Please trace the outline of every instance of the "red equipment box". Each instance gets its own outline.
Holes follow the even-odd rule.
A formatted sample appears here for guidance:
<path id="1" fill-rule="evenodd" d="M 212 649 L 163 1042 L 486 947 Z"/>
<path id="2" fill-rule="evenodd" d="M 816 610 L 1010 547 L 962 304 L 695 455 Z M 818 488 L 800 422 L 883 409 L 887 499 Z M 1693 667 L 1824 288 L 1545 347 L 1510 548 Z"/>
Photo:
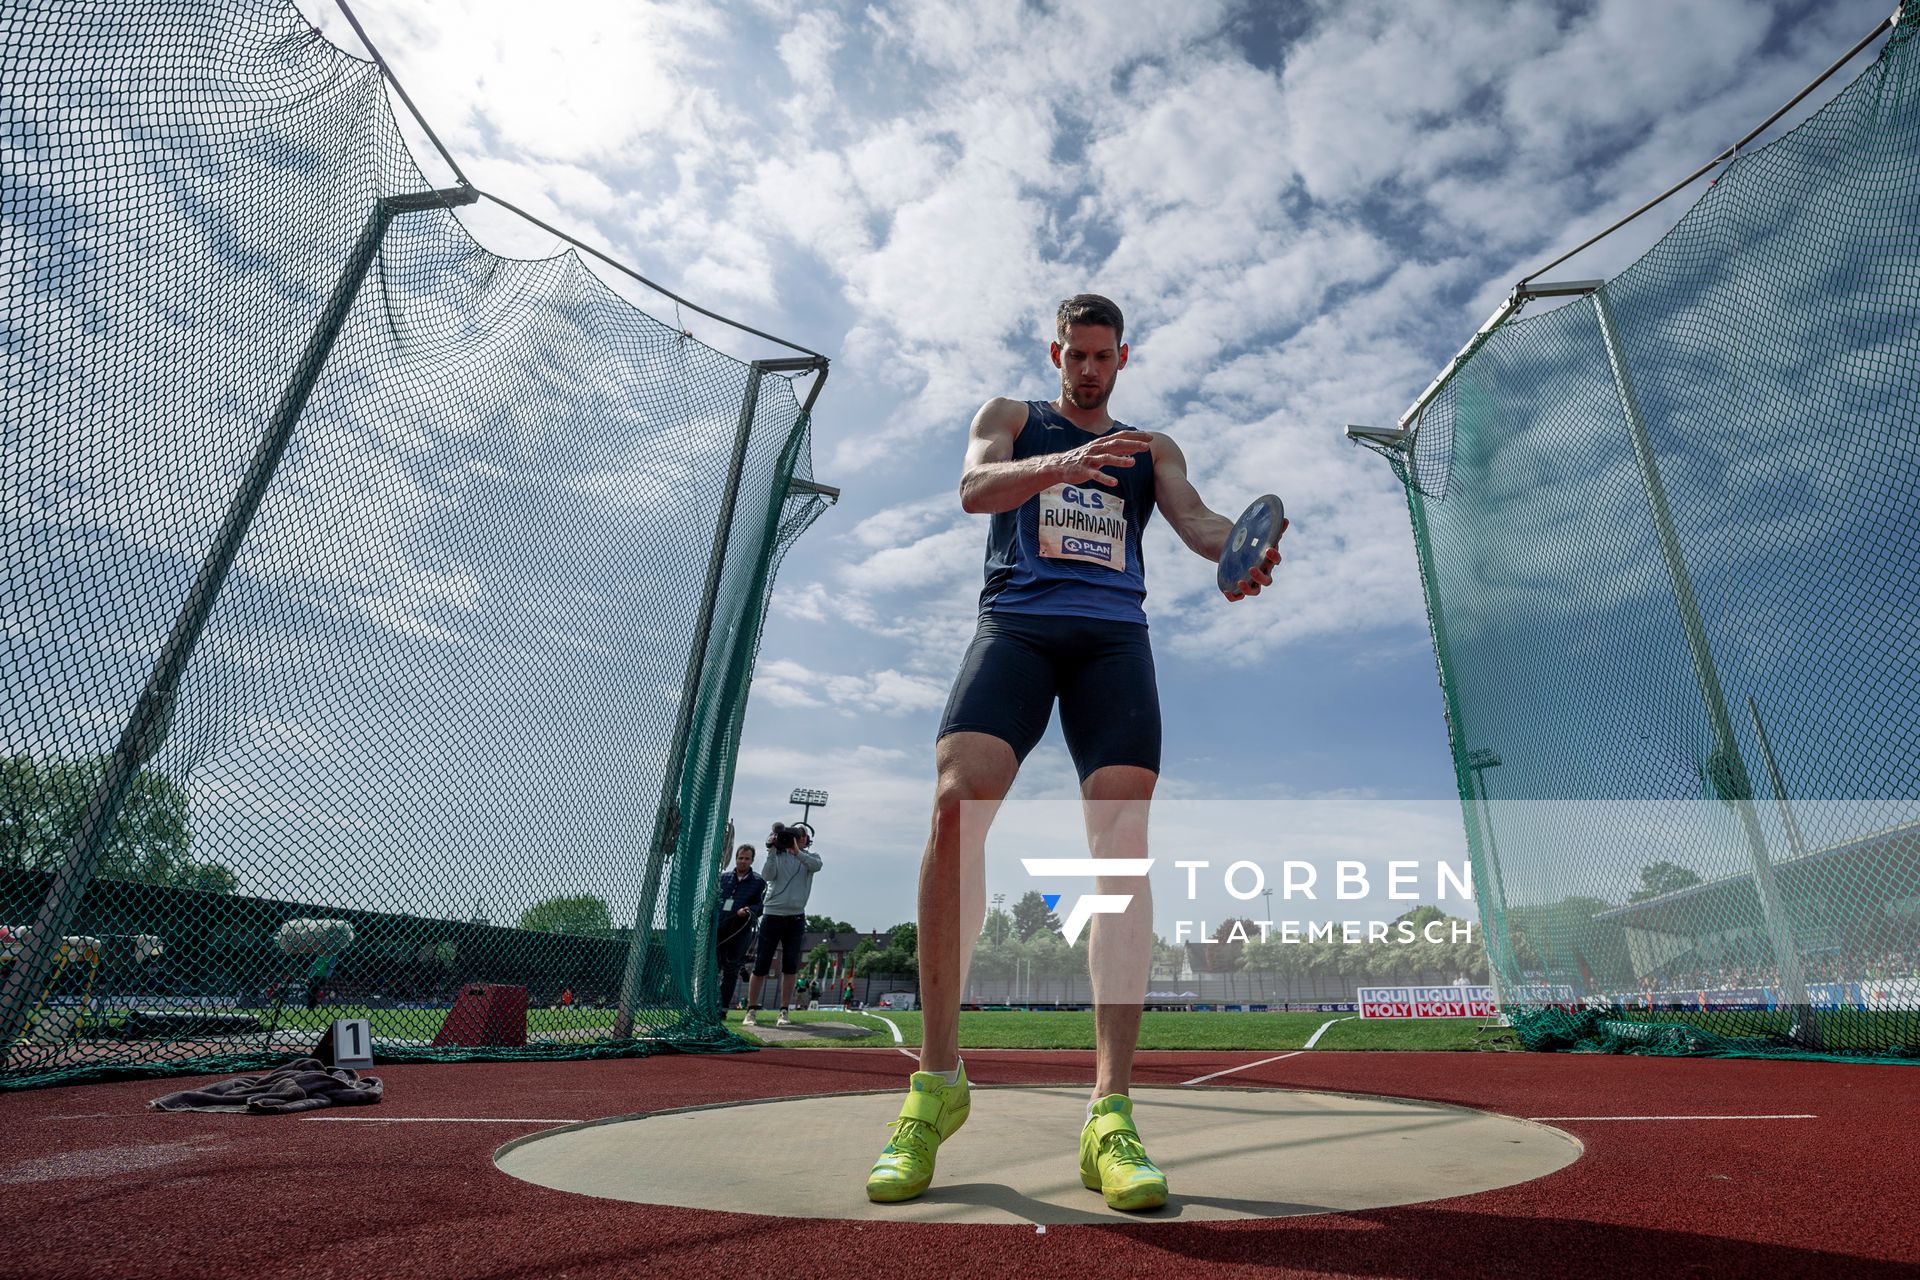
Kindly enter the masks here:
<path id="1" fill-rule="evenodd" d="M 463 988 L 432 1042 L 433 1046 L 525 1046 L 528 992 L 525 987 L 495 984 L 472 984 Z"/>

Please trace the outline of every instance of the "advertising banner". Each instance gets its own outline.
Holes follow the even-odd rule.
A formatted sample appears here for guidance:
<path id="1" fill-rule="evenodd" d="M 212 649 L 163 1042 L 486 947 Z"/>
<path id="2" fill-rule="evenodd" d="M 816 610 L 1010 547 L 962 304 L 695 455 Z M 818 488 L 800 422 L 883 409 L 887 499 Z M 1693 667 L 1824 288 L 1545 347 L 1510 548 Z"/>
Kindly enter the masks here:
<path id="1" fill-rule="evenodd" d="M 1441 986 L 1437 987 L 1363 987 L 1358 989 L 1356 1002 L 1362 1018 L 1443 1018 L 1492 1017 L 1498 1012 L 1489 986 Z"/>

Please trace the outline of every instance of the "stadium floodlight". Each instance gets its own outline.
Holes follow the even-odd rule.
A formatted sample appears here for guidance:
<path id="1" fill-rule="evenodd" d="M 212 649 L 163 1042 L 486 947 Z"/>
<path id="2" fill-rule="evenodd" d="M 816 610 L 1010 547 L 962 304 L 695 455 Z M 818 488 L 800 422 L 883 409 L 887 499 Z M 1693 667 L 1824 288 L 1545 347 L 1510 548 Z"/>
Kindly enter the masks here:
<path id="1" fill-rule="evenodd" d="M 825 807 L 828 800 L 828 793 L 823 790 L 807 788 L 796 788 L 791 793 L 789 803 L 803 806 L 802 824 L 811 832 L 810 813 L 812 807 Z"/>

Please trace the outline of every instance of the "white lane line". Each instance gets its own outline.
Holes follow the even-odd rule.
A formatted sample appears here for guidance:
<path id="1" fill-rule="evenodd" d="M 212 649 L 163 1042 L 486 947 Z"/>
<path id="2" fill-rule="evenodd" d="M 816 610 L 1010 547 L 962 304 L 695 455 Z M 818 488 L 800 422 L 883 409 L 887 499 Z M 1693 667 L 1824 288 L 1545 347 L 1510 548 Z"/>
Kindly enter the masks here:
<path id="1" fill-rule="evenodd" d="M 1313 1049 L 1325 1031 L 1338 1022 L 1357 1019 L 1358 1015 L 1352 1015 L 1348 1017 L 1333 1019 L 1321 1025 L 1305 1043 L 1304 1049 L 1309 1050 Z"/>
<path id="2" fill-rule="evenodd" d="M 1743 1115 L 1717 1114 L 1713 1115 L 1666 1115 L 1660 1116 L 1638 1115 L 1590 1116 L 1537 1116 L 1528 1118 L 1535 1121 L 1667 1121 L 1752 1120 L 1793 1120 L 1818 1119 L 1818 1115 L 1808 1114 Z"/>
<path id="3" fill-rule="evenodd" d="M 471 1123 L 494 1124 L 558 1125 L 581 1123 L 574 1119 L 435 1117 L 407 1117 L 308 1115 L 300 1119 L 311 1121 L 385 1123 Z"/>
<path id="4" fill-rule="evenodd" d="M 903 1038 L 899 1027 L 893 1020 L 882 1015 L 860 1011 L 849 1011 L 861 1016 L 873 1018 L 882 1022 L 890 1029 L 895 1046 L 903 1046 Z M 917 1062 L 919 1057 L 917 1053 L 902 1047 L 897 1047 L 896 1051 Z"/>
<path id="5" fill-rule="evenodd" d="M 1282 1054 L 1205 1075 L 1183 1082 L 1183 1085 L 1196 1085 L 1223 1076 L 1250 1069 L 1303 1054 L 1305 1049 Z"/>

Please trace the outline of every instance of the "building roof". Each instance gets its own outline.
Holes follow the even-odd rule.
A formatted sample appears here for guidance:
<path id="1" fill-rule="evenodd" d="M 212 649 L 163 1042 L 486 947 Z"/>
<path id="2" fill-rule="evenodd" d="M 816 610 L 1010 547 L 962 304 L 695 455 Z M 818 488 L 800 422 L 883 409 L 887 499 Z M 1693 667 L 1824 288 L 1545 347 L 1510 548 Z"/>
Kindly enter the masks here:
<path id="1" fill-rule="evenodd" d="M 1873 897 L 1884 900 L 1920 894 L 1920 822 L 1910 822 L 1773 863 L 1777 888 L 1790 906 L 1835 877 L 1873 886 Z M 1682 889 L 1596 913 L 1592 919 L 1648 931 L 1691 936 L 1701 934 L 1702 909 L 1712 902 L 1715 914 L 1724 919 L 1758 920 L 1761 911 L 1751 872 L 1742 872 L 1705 881 Z"/>

